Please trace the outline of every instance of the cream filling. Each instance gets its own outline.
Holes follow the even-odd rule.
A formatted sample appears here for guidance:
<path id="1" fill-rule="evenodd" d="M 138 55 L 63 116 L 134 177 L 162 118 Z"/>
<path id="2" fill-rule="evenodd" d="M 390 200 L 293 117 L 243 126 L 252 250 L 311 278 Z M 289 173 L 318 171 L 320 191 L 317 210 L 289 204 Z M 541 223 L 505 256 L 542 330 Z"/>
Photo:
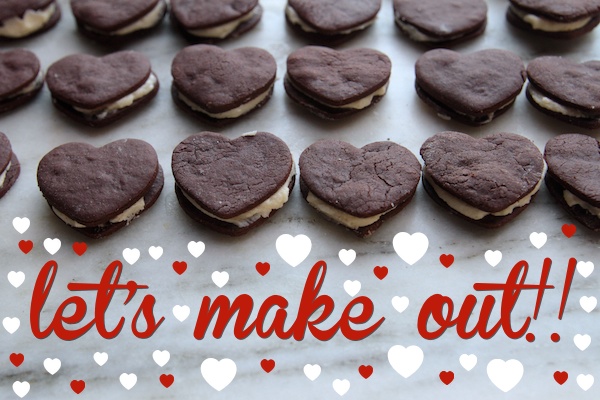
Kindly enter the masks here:
<path id="1" fill-rule="evenodd" d="M 3 186 L 8 172 L 11 166 L 11 162 L 9 162 L 7 166 L 4 170 L 0 175 L 0 188 L 1 190 Z"/>
<path id="2" fill-rule="evenodd" d="M 538 90 L 533 85 L 529 84 L 527 89 L 532 98 L 536 104 L 543 108 L 553 112 L 559 113 L 563 115 L 578 118 L 594 118 L 594 117 L 579 110 L 575 108 L 562 105 L 547 97 Z"/>
<path id="3" fill-rule="evenodd" d="M 494 118 L 496 114 L 513 104 L 515 100 L 515 97 L 506 103 L 502 105 L 495 111 L 485 115 L 475 117 L 471 115 L 467 114 L 454 110 L 455 113 L 466 117 L 473 121 L 477 121 L 478 123 L 485 124 L 491 122 Z M 445 114 L 438 112 L 437 116 L 445 120 L 450 120 L 452 119 L 450 115 Z M 482 120 L 481 117 L 486 117 Z"/>
<path id="4" fill-rule="evenodd" d="M 276 193 L 254 208 L 248 211 L 229 219 L 224 219 L 214 215 L 203 208 L 181 189 L 181 191 L 188 201 L 201 212 L 215 219 L 236 225 L 241 228 L 248 226 L 261 218 L 266 218 L 270 215 L 272 211 L 281 208 L 288 201 L 290 192 L 289 186 L 295 174 L 295 165 L 292 165 L 292 169 L 285 183 Z"/>
<path id="5" fill-rule="evenodd" d="M 45 8 L 40 10 L 26 10 L 23 17 L 13 17 L 3 22 L 2 26 L 0 26 L 0 36 L 15 38 L 21 38 L 39 30 L 49 21 L 56 11 L 56 4 L 53 2 Z"/>
<path id="6" fill-rule="evenodd" d="M 443 37 L 443 38 L 431 36 L 424 33 L 414 26 L 401 20 L 398 18 L 396 18 L 396 22 L 400 27 L 407 35 L 410 39 L 419 42 L 440 42 L 453 40 L 459 38 L 464 35 L 456 35 L 449 37 Z M 465 35 L 471 32 L 469 32 L 464 34 Z"/>
<path id="7" fill-rule="evenodd" d="M 38 74 L 34 80 L 28 85 L 24 88 L 18 92 L 11 95 L 6 98 L 7 99 L 15 98 L 16 97 L 27 94 L 39 88 L 43 83 L 44 74 L 43 73 L 41 69 L 40 70 Z"/>
<path id="8" fill-rule="evenodd" d="M 581 207 L 596 217 L 600 217 L 600 208 L 594 206 L 588 203 L 567 190 L 563 190 L 563 197 L 565 201 L 569 207 L 573 207 L 577 205 Z"/>
<path id="9" fill-rule="evenodd" d="M 291 23 L 300 27 L 303 31 L 311 33 L 319 33 L 319 31 L 305 23 L 297 13 L 291 6 L 287 5 L 285 11 L 287 17 Z M 352 28 L 343 31 L 335 32 L 335 34 L 349 34 L 353 32 L 363 30 L 367 28 L 375 22 L 376 16 L 370 20 L 362 24 Z"/>
<path id="10" fill-rule="evenodd" d="M 222 39 L 225 38 L 238 28 L 241 24 L 249 20 L 255 16 L 258 11 L 258 7 L 256 7 L 248 13 L 244 15 L 239 18 L 225 24 L 209 28 L 198 29 L 188 30 L 187 32 L 195 36 L 201 37 L 214 38 Z"/>
<path id="11" fill-rule="evenodd" d="M 72 107 L 77 111 L 87 115 L 94 115 L 98 119 L 105 119 L 111 112 L 131 106 L 135 101 L 147 95 L 153 91 L 157 83 L 157 78 L 152 72 L 146 82 L 136 90 L 113 103 L 107 106 L 97 109 L 86 109 L 78 107 Z"/>
<path id="12" fill-rule="evenodd" d="M 166 3 L 162 0 L 159 0 L 155 7 L 140 19 L 136 21 L 131 24 L 117 30 L 107 33 L 110 35 L 119 36 L 128 34 L 136 31 L 150 28 L 156 25 L 161 19 L 164 13 L 166 7 Z M 101 33 L 106 33 L 88 25 L 84 27 L 89 30 Z"/>
<path id="13" fill-rule="evenodd" d="M 564 32 L 573 31 L 581 28 L 588 24 L 591 21 L 592 17 L 587 17 L 571 22 L 559 22 L 541 17 L 525 12 L 514 7 L 510 9 L 521 19 L 530 25 L 533 29 L 548 32 Z"/>
<path id="14" fill-rule="evenodd" d="M 320 100 L 317 99 L 298 89 L 301 92 L 306 96 L 317 102 L 326 106 L 330 108 L 339 109 L 354 109 L 358 110 L 363 109 L 369 106 L 373 101 L 374 97 L 379 97 L 385 95 L 389 82 L 389 80 L 387 83 L 373 93 L 353 102 L 342 105 L 337 106 L 324 103 Z"/>
<path id="15" fill-rule="evenodd" d="M 267 98 L 274 85 L 273 83 L 267 90 L 255 98 L 234 108 L 224 112 L 218 113 L 211 113 L 205 110 L 180 92 L 178 94 L 179 99 L 193 110 L 204 114 L 212 118 L 217 119 L 237 118 L 249 112 L 258 106 L 263 101 Z"/>
<path id="16" fill-rule="evenodd" d="M 130 207 L 121 213 L 109 220 L 110 223 L 117 223 L 124 222 L 129 223 L 140 213 L 145 209 L 145 203 L 143 195 L 139 200 Z M 86 228 L 87 226 L 76 221 L 70 218 L 52 206 L 52 209 L 55 214 L 68 225 L 77 228 Z"/>
<path id="17" fill-rule="evenodd" d="M 521 199 L 500 211 L 492 213 L 478 209 L 457 198 L 434 183 L 427 172 L 424 176 L 439 197 L 450 207 L 461 214 L 473 220 L 480 220 L 489 215 L 500 217 L 506 216 L 512 213 L 515 209 L 529 204 L 532 198 L 539 190 L 542 182 L 541 178 L 531 192 Z"/>

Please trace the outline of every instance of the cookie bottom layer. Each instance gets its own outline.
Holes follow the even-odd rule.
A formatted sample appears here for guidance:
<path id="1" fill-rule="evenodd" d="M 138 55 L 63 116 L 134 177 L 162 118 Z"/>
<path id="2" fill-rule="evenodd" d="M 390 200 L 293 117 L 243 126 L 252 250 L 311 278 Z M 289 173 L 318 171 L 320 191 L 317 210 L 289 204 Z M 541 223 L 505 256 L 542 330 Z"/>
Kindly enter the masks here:
<path id="1" fill-rule="evenodd" d="M 513 8 L 509 6 L 506 13 L 506 17 L 509 23 L 519 29 L 539 35 L 557 39 L 571 39 L 579 37 L 593 30 L 600 22 L 600 15 L 591 18 L 591 20 L 584 26 L 578 29 L 568 31 L 552 32 L 535 29 L 528 23 L 519 17 L 512 9 Z"/>
<path id="2" fill-rule="evenodd" d="M 298 25 L 292 22 L 285 12 L 285 18 L 288 26 L 294 33 L 307 39 L 311 44 L 322 45 L 333 47 L 341 44 L 359 35 L 368 29 L 371 25 L 363 29 L 351 31 L 350 33 L 342 33 L 308 32 L 304 30 Z"/>
<path id="3" fill-rule="evenodd" d="M 40 92 L 43 87 L 43 82 L 39 87 L 29 92 L 7 99 L 0 101 L 0 113 L 4 113 L 19 107 L 29 102 L 35 98 Z"/>
<path id="4" fill-rule="evenodd" d="M 528 85 L 528 89 L 526 91 L 526 97 L 533 107 L 545 114 L 560 120 L 564 122 L 579 126 L 585 128 L 589 129 L 593 129 L 600 128 L 600 115 L 596 118 L 581 118 L 567 115 L 547 109 L 548 108 L 543 107 L 534 100 Z M 551 99 L 552 100 L 558 102 L 557 100 Z"/>
<path id="5" fill-rule="evenodd" d="M 572 206 L 572 207 L 567 204 L 564 197 L 564 192 L 565 188 L 554 178 L 549 175 L 551 174 L 546 174 L 545 183 L 551 194 L 562 207 L 572 216 L 588 228 L 594 231 L 600 231 L 600 219 L 589 212 L 579 205 Z"/>
<path id="6" fill-rule="evenodd" d="M 395 18 L 396 27 L 400 30 L 401 33 L 411 40 L 417 43 L 441 45 L 452 45 L 460 43 L 482 35 L 486 29 L 487 23 L 487 19 L 473 29 L 456 35 L 448 36 L 437 36 L 422 31 L 417 27 L 406 22 L 402 22 L 397 18 Z M 410 30 L 413 29 L 415 33 Z"/>
<path id="7" fill-rule="evenodd" d="M 0 199 L 4 196 L 13 185 L 19 176 L 20 174 L 20 164 L 16 155 L 12 152 L 10 163 L 10 167 L 6 173 L 3 184 L 0 188 Z"/>

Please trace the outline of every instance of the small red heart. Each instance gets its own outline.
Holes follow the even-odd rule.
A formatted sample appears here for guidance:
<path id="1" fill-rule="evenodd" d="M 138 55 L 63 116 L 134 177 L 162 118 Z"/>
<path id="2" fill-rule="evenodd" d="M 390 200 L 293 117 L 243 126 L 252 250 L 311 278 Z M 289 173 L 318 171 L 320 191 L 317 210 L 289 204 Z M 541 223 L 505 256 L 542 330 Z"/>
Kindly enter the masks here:
<path id="1" fill-rule="evenodd" d="M 172 265 L 173 269 L 177 274 L 181 275 L 186 271 L 187 267 L 187 263 L 184 261 L 174 261 Z"/>
<path id="2" fill-rule="evenodd" d="M 275 361 L 271 359 L 263 359 L 260 363 L 260 364 L 262 368 L 266 373 L 270 373 L 275 367 Z"/>
<path id="3" fill-rule="evenodd" d="M 19 367 L 24 361 L 24 355 L 20 353 L 12 353 L 11 355 L 10 353 L 9 359 L 11 362 L 15 367 Z"/>
<path id="4" fill-rule="evenodd" d="M 564 224 L 562 227 L 562 231 L 564 235 L 568 238 L 571 238 L 576 232 L 576 226 L 573 224 Z"/>
<path id="5" fill-rule="evenodd" d="M 374 275 L 379 279 L 382 280 L 387 276 L 388 272 L 388 268 L 385 266 L 376 266 L 373 270 Z"/>
<path id="6" fill-rule="evenodd" d="M 87 244 L 84 242 L 75 242 L 72 247 L 74 252 L 79 256 L 81 256 L 86 252 L 87 248 Z"/>
<path id="7" fill-rule="evenodd" d="M 358 367 L 358 371 L 361 376 L 365 379 L 367 379 L 372 375 L 373 371 L 373 367 L 370 365 L 362 365 Z"/>
<path id="8" fill-rule="evenodd" d="M 33 246 L 33 242 L 29 240 L 21 240 L 18 245 L 21 251 L 25 254 L 27 254 L 32 250 Z"/>
<path id="9" fill-rule="evenodd" d="M 255 267 L 257 271 L 260 275 L 264 276 L 269 272 L 270 268 L 270 264 L 267 262 L 257 262 Z"/>
<path id="10" fill-rule="evenodd" d="M 161 383 L 165 388 L 169 388 L 174 382 L 174 376 L 171 374 L 163 374 L 161 375 L 160 375 L 159 379 Z"/>
<path id="11" fill-rule="evenodd" d="M 441 371 L 439 375 L 440 380 L 446 385 L 449 385 L 454 379 L 454 375 L 453 371 Z"/>
<path id="12" fill-rule="evenodd" d="M 568 373 L 565 371 L 557 371 L 555 372 L 554 372 L 553 376 L 555 380 L 559 385 L 563 385 L 568 379 Z"/>
<path id="13" fill-rule="evenodd" d="M 441 263 L 444 267 L 448 268 L 453 264 L 454 260 L 454 256 L 451 254 L 442 254 L 439 258 L 439 259 Z"/>
<path id="14" fill-rule="evenodd" d="M 70 384 L 71 389 L 77 394 L 80 394 L 85 388 L 85 382 L 82 380 L 72 380 Z"/>

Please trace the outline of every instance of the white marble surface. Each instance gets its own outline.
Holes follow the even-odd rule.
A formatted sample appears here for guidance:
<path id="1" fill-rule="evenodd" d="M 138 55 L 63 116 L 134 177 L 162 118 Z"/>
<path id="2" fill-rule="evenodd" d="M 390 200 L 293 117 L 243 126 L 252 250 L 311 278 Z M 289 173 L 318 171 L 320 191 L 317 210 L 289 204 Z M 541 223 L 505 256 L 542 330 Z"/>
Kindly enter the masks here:
<path id="1" fill-rule="evenodd" d="M 432 202 L 420 186 L 412 204 L 365 241 L 319 218 L 303 201 L 297 187 L 288 204 L 264 226 L 242 238 L 228 238 L 200 228 L 183 213 L 176 201 L 170 169 L 170 153 L 179 141 L 200 130 L 211 129 L 177 110 L 170 98 L 170 63 L 176 52 L 186 45 L 165 20 L 159 31 L 127 47 L 147 53 L 162 84 L 158 97 L 142 111 L 106 129 L 89 129 L 70 121 L 53 109 L 47 89 L 33 103 L 0 118 L 0 130 L 8 135 L 22 164 L 21 178 L 0 202 L 0 247 L 2 254 L 0 285 L 0 318 L 18 317 L 22 325 L 13 335 L 0 327 L 0 399 L 15 399 L 13 381 L 28 381 L 31 387 L 26 399 L 142 399 L 341 398 L 331 387 L 334 379 L 347 379 L 351 385 L 343 399 L 375 398 L 596 399 L 600 393 L 600 306 L 588 314 L 578 305 L 580 296 L 600 296 L 599 238 L 577 223 L 577 234 L 568 240 L 561 232 L 561 225 L 572 222 L 543 187 L 531 207 L 510 225 L 495 231 L 482 230 L 447 214 Z M 389 92 L 379 104 L 354 118 L 337 122 L 321 122 L 287 100 L 282 84 L 286 55 L 303 44 L 285 25 L 282 0 L 261 0 L 265 10 L 262 22 L 244 37 L 223 43 L 225 49 L 251 45 L 267 49 L 276 57 L 279 68 L 274 96 L 264 109 L 222 130 L 232 138 L 247 131 L 264 129 L 285 139 L 296 160 L 303 149 L 320 138 L 337 138 L 359 146 L 378 140 L 394 139 L 417 154 L 424 139 L 439 131 L 453 129 L 479 136 L 500 131 L 516 132 L 532 139 L 540 149 L 555 135 L 579 130 L 541 115 L 520 94 L 513 109 L 486 127 L 472 128 L 441 120 L 417 98 L 413 88 L 413 64 L 425 49 L 400 36 L 393 24 L 391 0 L 385 0 L 374 27 L 342 48 L 368 46 L 387 53 L 394 63 Z M 165 188 L 157 204 L 140 219 L 110 238 L 93 242 L 71 231 L 52 214 L 37 188 L 35 176 L 38 161 L 47 151 L 67 141 L 86 141 L 97 146 L 124 137 L 142 138 L 155 146 L 165 171 Z M 194 340 L 193 332 L 197 311 L 203 296 L 252 294 L 257 305 L 270 294 L 282 294 L 290 303 L 290 320 L 294 317 L 304 282 L 313 263 L 325 259 L 329 267 L 322 291 L 336 299 L 335 317 L 351 299 L 342 287 L 345 280 L 359 280 L 363 286 L 358 294 L 370 297 L 376 305 L 374 319 L 385 316 L 385 323 L 371 336 L 355 343 L 340 336 L 323 343 L 308 335 L 303 341 L 258 338 L 255 334 L 244 340 L 234 339 L 230 327 L 221 339 Z M 151 339 L 136 339 L 128 327 L 141 298 L 141 292 L 125 307 L 123 293 L 116 294 L 106 320 L 112 324 L 123 314 L 128 320 L 117 339 L 103 340 L 94 330 L 70 343 L 52 336 L 41 341 L 32 336 L 29 321 L 30 298 L 38 271 L 50 258 L 59 262 L 59 273 L 41 319 L 47 324 L 57 307 L 68 295 L 67 282 L 95 282 L 112 260 L 121 259 L 124 248 L 139 248 L 142 257 L 132 266 L 125 264 L 122 282 L 132 279 L 149 286 L 157 301 L 154 313 L 167 319 Z M 450 296 L 459 304 L 475 282 L 504 282 L 512 266 L 522 258 L 531 264 L 528 282 L 537 282 L 544 256 L 555 261 L 548 282 L 557 287 L 545 294 L 538 319 L 530 325 L 537 341 L 510 340 L 501 331 L 494 338 L 461 340 L 452 329 L 435 341 L 420 338 L 415 325 L 421 304 L 435 292 Z M 527 62 L 538 55 L 559 54 L 582 60 L 597 58 L 600 53 L 600 30 L 574 42 L 543 41 L 512 29 L 504 19 L 506 1 L 490 0 L 486 33 L 481 37 L 454 48 L 466 52 L 495 47 L 513 50 Z M 5 47 L 24 46 L 36 52 L 45 68 L 64 55 L 79 52 L 101 55 L 113 49 L 95 45 L 78 34 L 66 0 L 62 0 L 63 17 L 57 28 L 33 39 L 1 45 Z M 275 242 L 281 234 L 307 234 L 313 242 L 310 256 L 296 268 L 289 267 L 276 253 Z M 515 388 L 504 394 L 489 379 L 485 367 L 492 359 L 517 359 L 524 365 L 524 375 Z M 423 232 L 429 239 L 429 252 L 411 267 L 396 255 L 391 242 L 396 232 Z M 208 357 L 233 359 L 238 368 L 234 381 L 219 393 L 202 379 L 200 364 Z M 425 355 L 421 368 L 407 379 L 393 371 L 386 354 L 393 345 L 418 345 Z M 588 279 L 576 273 L 562 322 L 557 317 L 566 265 L 570 257 L 599 264 Z M 513 313 L 516 324 L 532 314 L 536 294 L 524 293 Z M 356 262 L 345 267 L 336 256 L 341 248 L 357 250 Z M 205 242 L 207 250 L 197 260 L 186 251 L 190 240 Z M 29 217 L 31 228 L 23 236 L 12 228 L 13 217 Z M 52 257 L 43 248 L 44 238 L 60 238 L 63 247 Z M 460 354 L 476 354 L 478 363 L 469 373 L 459 365 Z M 489 249 L 502 251 L 502 262 L 494 268 L 487 264 L 483 254 Z M 228 271 L 230 281 L 220 290 L 211 280 L 212 271 Z M 549 239 L 538 251 L 528 240 L 531 232 L 546 232 Z M 15 289 L 6 278 L 9 271 L 22 271 L 27 276 L 23 285 Z M 322 373 L 313 383 L 302 372 L 306 363 L 321 365 Z M 592 374 L 597 382 L 586 392 L 575 382 L 578 374 Z M 408 296 L 411 305 L 401 314 L 390 305 L 394 296 Z M 189 305 L 192 315 L 182 323 L 170 311 L 176 305 Z M 129 391 L 118 382 L 121 373 L 136 373 L 138 383 Z M 593 342 L 584 352 L 573 344 L 575 334 L 590 334 Z M 156 349 L 170 351 L 170 361 L 162 368 L 153 361 L 152 354 Z M 52 376 L 42 366 L 45 358 L 60 358 L 62 367 Z M 81 258 L 73 253 L 72 243 L 85 240 L 90 248 Z M 175 260 L 186 260 L 189 269 L 179 277 L 170 266 Z M 84 380 L 87 388 L 77 397 L 68 386 L 72 380 Z M 36 243 L 30 254 L 22 254 L 16 244 L 23 238 Z M 444 370 L 453 370 L 456 379 L 449 385 L 443 385 L 437 375 Z M 269 261 L 272 270 L 262 278 L 253 267 L 260 261 Z M 258 365 L 263 358 L 276 360 L 276 368 L 268 375 Z M 390 274 L 381 281 L 371 272 L 376 265 L 387 265 Z M 452 252 L 456 262 L 448 269 L 441 266 L 438 256 Z M 375 367 L 370 379 L 362 379 L 357 370 L 362 363 Z M 17 369 L 9 362 L 10 353 L 23 353 L 26 361 Z M 149 246 L 163 246 L 164 254 L 157 262 L 148 255 Z M 94 352 L 107 352 L 109 361 L 101 368 L 92 359 Z M 568 371 L 568 381 L 560 387 L 551 376 L 556 371 Z M 159 383 L 160 374 L 172 374 L 176 380 L 168 390 Z M 549 340 L 552 332 L 560 333 L 560 343 Z M 93 296 L 85 295 L 92 309 Z M 599 131 L 584 132 L 598 137 Z"/>

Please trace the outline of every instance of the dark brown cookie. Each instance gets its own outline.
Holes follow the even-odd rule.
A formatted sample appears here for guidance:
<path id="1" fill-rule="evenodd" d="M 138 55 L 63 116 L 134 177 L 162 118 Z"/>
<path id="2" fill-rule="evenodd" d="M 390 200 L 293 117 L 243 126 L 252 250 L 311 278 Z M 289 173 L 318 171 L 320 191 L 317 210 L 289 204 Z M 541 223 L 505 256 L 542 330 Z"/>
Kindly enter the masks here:
<path id="1" fill-rule="evenodd" d="M 301 191 L 308 203 L 329 219 L 348 228 L 361 237 L 368 236 L 381 226 L 384 220 L 396 214 L 408 204 L 416 191 L 421 175 L 421 165 L 414 155 L 407 149 L 393 142 L 377 142 L 369 144 L 359 149 L 345 142 L 334 140 L 324 140 L 315 143 L 302 152 L 299 162 Z"/>
<path id="2" fill-rule="evenodd" d="M 434 49 L 423 54 L 417 61 L 415 67 L 416 80 L 415 84 L 417 93 L 421 99 L 435 110 L 438 116 L 444 119 L 453 119 L 471 125 L 480 125 L 488 123 L 504 112 L 513 104 L 516 97 L 520 92 L 525 81 L 526 74 L 523 62 L 518 56 L 511 52 L 505 50 L 493 49 L 484 50 L 468 54 L 462 54 L 448 49 Z"/>
<path id="3" fill-rule="evenodd" d="M 291 53 L 287 59 L 287 72 L 284 82 L 285 89 L 290 98 L 316 115 L 328 119 L 337 119 L 351 115 L 365 109 L 379 101 L 386 91 L 391 72 L 391 61 L 386 55 L 376 50 L 361 48 L 340 51 L 320 46 L 306 46 Z"/>
<path id="4" fill-rule="evenodd" d="M 262 17 L 262 9 L 257 0 L 223 0 L 219 1 L 207 0 L 171 0 L 171 19 L 189 41 L 209 43 L 240 36 L 256 26 Z"/>
<path id="5" fill-rule="evenodd" d="M 196 45 L 187 47 L 178 53 L 173 61 L 171 70 L 173 78 L 172 94 L 175 102 L 180 107 L 209 122 L 220 122 L 235 119 L 261 107 L 269 100 L 273 91 L 277 67 L 276 61 L 271 54 L 264 50 L 253 47 L 240 48 L 227 51 L 212 45 Z"/>
<path id="6" fill-rule="evenodd" d="M 44 32 L 56 25 L 60 18 L 61 14 L 60 5 L 54 0 L 3 0 L 0 9 L 0 38 L 9 39 L 20 39 L 40 33 Z"/>
<path id="7" fill-rule="evenodd" d="M 50 66 L 47 72 L 46 82 L 51 93 L 54 105 L 61 111 L 76 120 L 91 126 L 105 126 L 125 116 L 144 105 L 155 96 L 159 88 L 159 83 L 156 75 L 152 72 L 149 60 L 143 54 L 133 51 L 122 51 L 99 57 L 82 54 L 71 55 L 61 59 Z"/>
<path id="8" fill-rule="evenodd" d="M 434 200 L 454 213 L 482 226 L 492 228 L 501 226 L 514 218 L 525 209 L 539 189 L 544 173 L 544 160 L 538 148 L 527 138 L 511 133 L 502 133 L 494 134 L 477 139 L 463 133 L 453 132 L 442 132 L 431 137 L 422 145 L 420 153 L 425 163 L 423 181 L 425 189 Z"/>
<path id="9" fill-rule="evenodd" d="M 590 129 L 600 128 L 600 61 L 589 61 L 581 64 L 569 59 L 555 56 L 546 56 L 534 59 L 528 64 L 527 73 L 529 83 L 526 90 L 527 98 L 535 108 L 551 116 L 569 123 Z"/>
<path id="10" fill-rule="evenodd" d="M 25 49 L 17 49 L 0 52 L 0 113 L 6 112 L 30 101 L 39 93 L 43 86 L 44 80 L 39 61 L 35 54 Z"/>
<path id="11" fill-rule="evenodd" d="M 600 1 L 596 0 L 511 0 L 506 15 L 509 22 L 516 27 L 526 31 L 549 37 L 560 39 L 570 39 L 582 36 L 595 28 L 600 22 Z"/>
<path id="12" fill-rule="evenodd" d="M 548 166 L 548 170 L 545 181 L 550 192 L 556 199 L 570 214 L 589 228 L 596 231 L 600 231 L 600 144 L 595 138 L 579 134 L 563 134 L 552 139 L 546 144 L 544 156 Z"/>
<path id="13" fill-rule="evenodd" d="M 262 132 L 252 132 L 232 140 L 220 134 L 211 132 L 202 132 L 184 139 L 174 150 L 172 157 L 172 168 L 176 184 L 176 193 L 181 206 L 190 217 L 216 231 L 233 236 L 242 235 L 263 222 L 286 203 L 293 186 L 295 177 L 295 168 L 291 153 L 283 141 L 270 133 Z"/>
<path id="14" fill-rule="evenodd" d="M 478 36 L 484 32 L 487 22 L 487 6 L 484 0 L 449 0 L 440 2 L 439 0 L 394 0 L 393 6 L 396 24 L 407 37 L 414 41 L 437 45 L 446 45 Z"/>
<path id="15" fill-rule="evenodd" d="M 154 204 L 162 189 L 164 180 L 162 170 L 158 162 L 157 154 L 151 145 L 143 141 L 135 139 L 122 139 L 97 148 L 85 143 L 68 143 L 55 148 L 43 157 L 38 166 L 37 175 L 39 188 L 55 214 L 68 225 L 86 235 L 95 238 L 103 237 L 127 225 Z"/>
<path id="16" fill-rule="evenodd" d="M 287 23 L 297 32 L 308 39 L 313 43 L 328 45 L 337 45 L 353 37 L 373 24 L 381 6 L 381 0 L 288 0 L 285 14 Z"/>
<path id="17" fill-rule="evenodd" d="M 20 165 L 18 160 L 12 149 L 11 144 L 8 138 L 4 133 L 0 132 L 0 198 L 2 198 L 13 185 L 17 179 L 20 173 Z"/>

